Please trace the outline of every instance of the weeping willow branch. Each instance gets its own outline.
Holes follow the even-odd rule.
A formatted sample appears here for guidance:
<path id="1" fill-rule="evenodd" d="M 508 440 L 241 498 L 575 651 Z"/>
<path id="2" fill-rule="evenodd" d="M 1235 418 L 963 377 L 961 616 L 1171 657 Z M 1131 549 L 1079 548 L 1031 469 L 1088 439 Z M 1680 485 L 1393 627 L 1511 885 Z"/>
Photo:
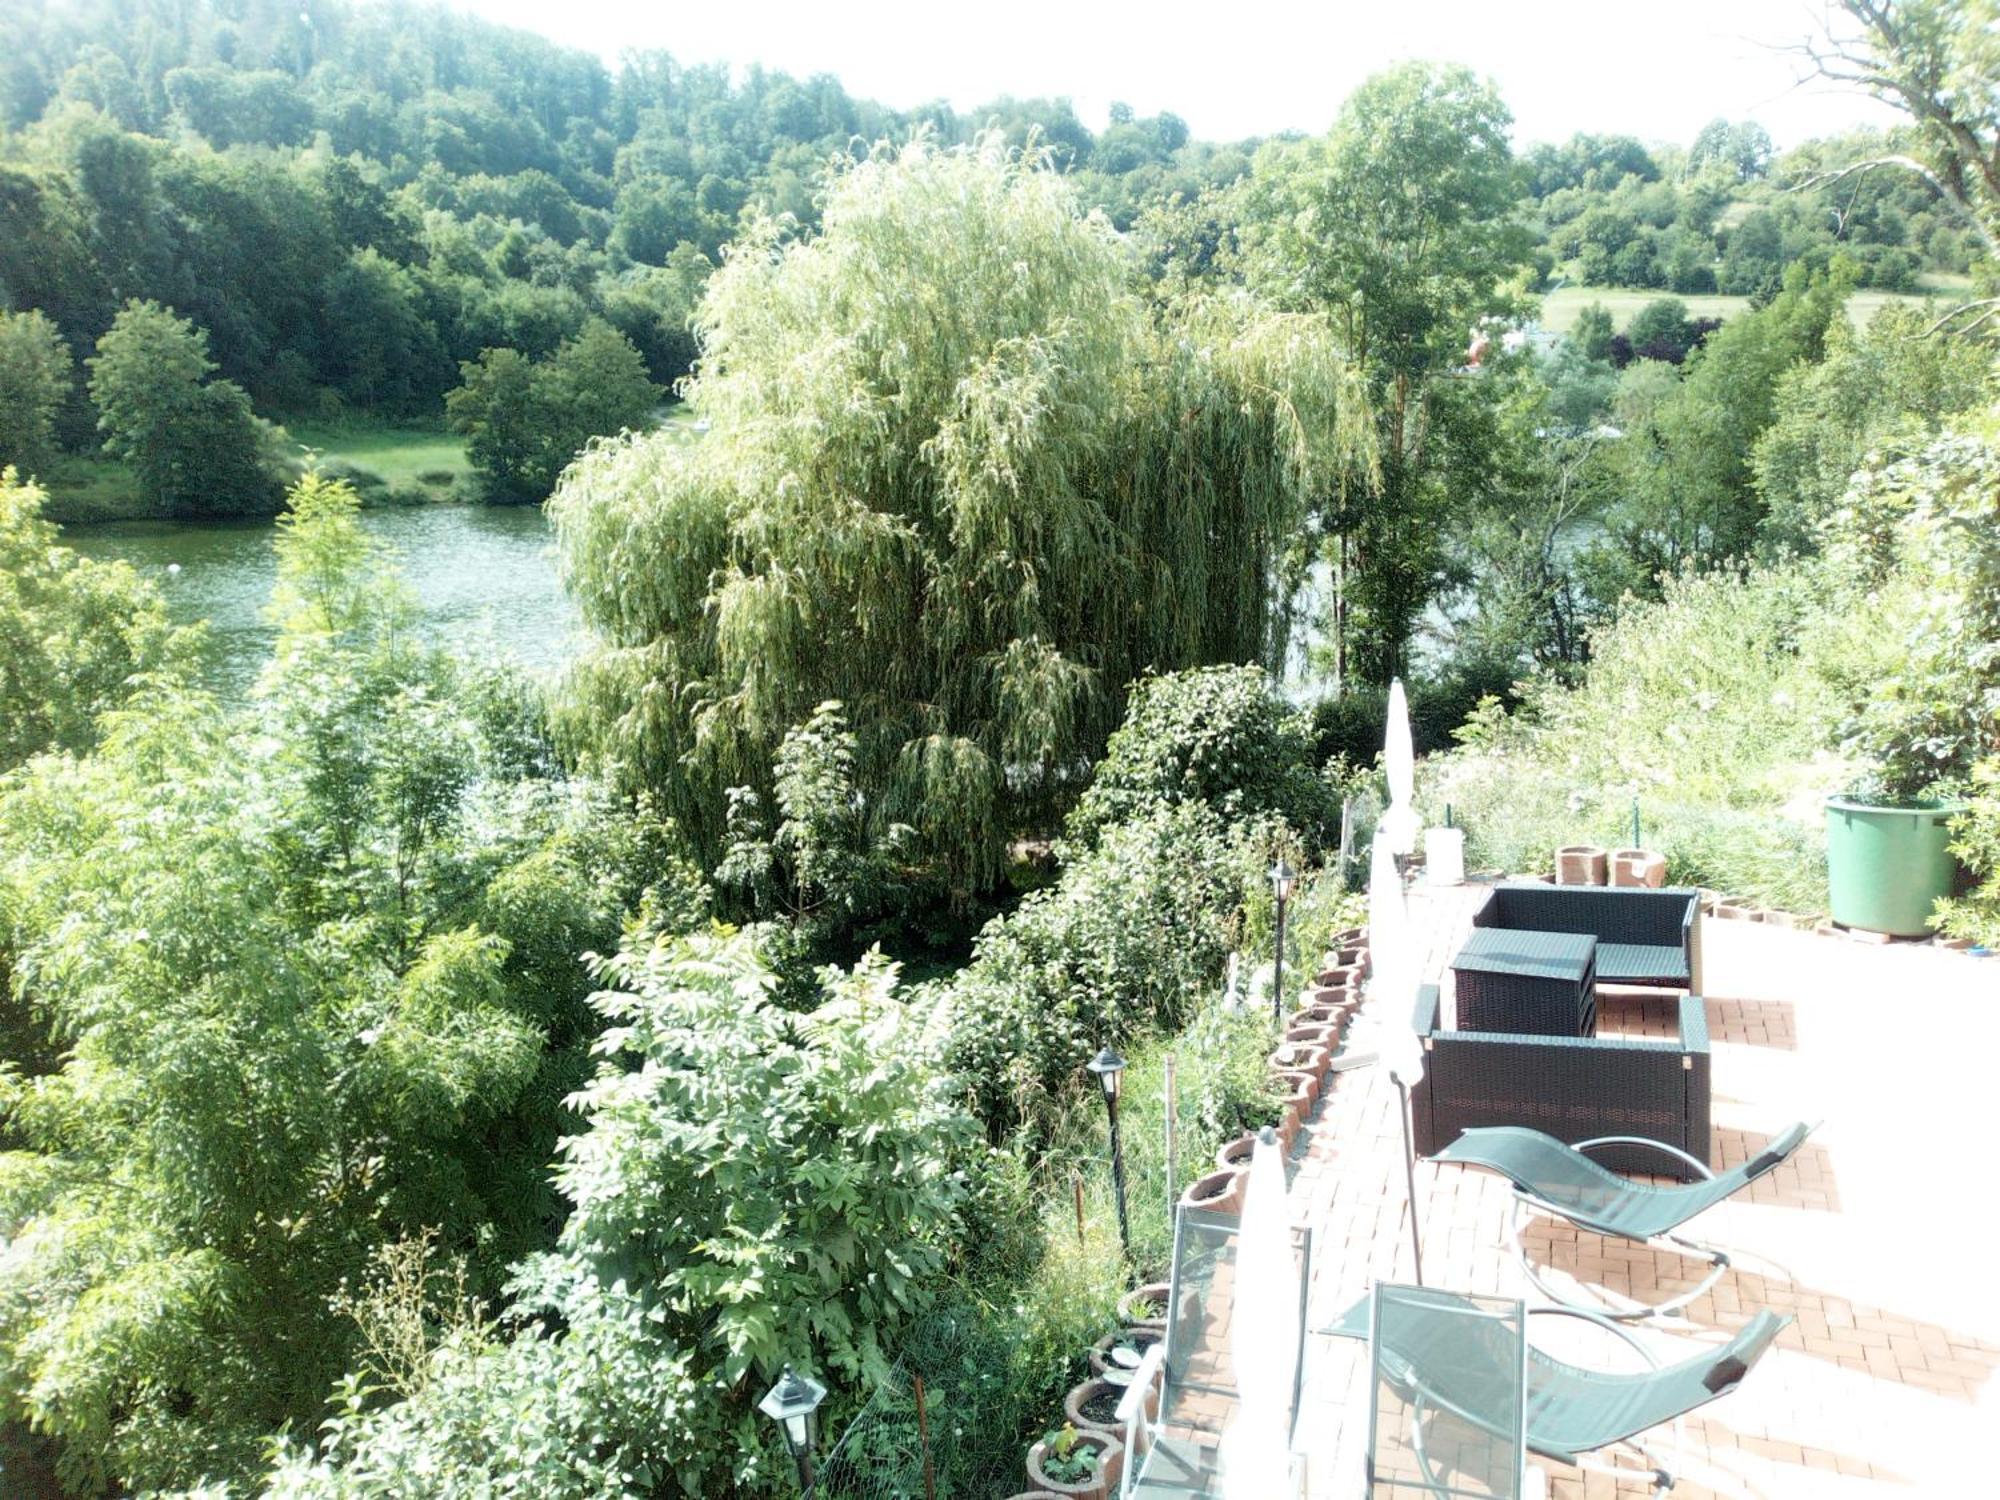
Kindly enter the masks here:
<path id="1" fill-rule="evenodd" d="M 768 790 L 775 747 L 824 700 L 840 700 L 855 734 L 856 781 L 870 819 L 916 830 L 918 860 L 954 892 L 972 892 L 996 879 L 1007 838 L 1051 814 L 1120 718 L 1125 684 L 1147 671 L 1218 661 L 1281 661 L 1290 617 L 1288 554 L 1301 534 L 1373 467 L 1372 425 L 1362 384 L 1324 317 L 1277 313 L 1239 293 L 1154 308 L 1135 294 L 1129 251 L 1052 170 L 990 142 L 952 152 L 921 142 L 845 165 L 828 182 L 823 234 L 803 243 L 759 225 L 713 276 L 699 319 L 704 352 L 685 394 L 709 433 L 691 446 L 658 435 L 601 443 L 569 472 L 551 503 L 564 575 L 594 639 L 568 686 L 562 722 L 577 744 L 635 790 L 646 790 L 712 851 L 720 846 L 727 789 Z"/>

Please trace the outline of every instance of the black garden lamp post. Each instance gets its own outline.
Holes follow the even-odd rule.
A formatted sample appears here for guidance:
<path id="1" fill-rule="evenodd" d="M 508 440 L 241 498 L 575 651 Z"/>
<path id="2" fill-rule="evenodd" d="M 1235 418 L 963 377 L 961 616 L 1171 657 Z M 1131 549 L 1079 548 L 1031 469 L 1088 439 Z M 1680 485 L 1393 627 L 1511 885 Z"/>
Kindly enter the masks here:
<path id="1" fill-rule="evenodd" d="M 1107 1105 L 1116 1204 L 1122 1245 L 1128 1255 L 1130 1250 L 1126 1202 L 1126 1193 L 1118 1108 L 1125 1059 L 1107 1045 L 1085 1066 L 1097 1077 Z"/>
<path id="2" fill-rule="evenodd" d="M 779 1424 L 797 1468 L 801 1496 L 809 1495 L 813 1484 L 813 1453 L 816 1437 L 815 1413 L 827 1394 L 826 1388 L 809 1377 L 801 1377 L 787 1364 L 778 1382 L 759 1402 L 759 1410 Z"/>
<path id="3" fill-rule="evenodd" d="M 1271 878 L 1276 910 L 1276 932 L 1273 995 L 1273 1019 L 1282 1025 L 1284 992 L 1283 977 L 1286 909 L 1296 887 L 1297 873 L 1281 855 L 1272 868 Z"/>

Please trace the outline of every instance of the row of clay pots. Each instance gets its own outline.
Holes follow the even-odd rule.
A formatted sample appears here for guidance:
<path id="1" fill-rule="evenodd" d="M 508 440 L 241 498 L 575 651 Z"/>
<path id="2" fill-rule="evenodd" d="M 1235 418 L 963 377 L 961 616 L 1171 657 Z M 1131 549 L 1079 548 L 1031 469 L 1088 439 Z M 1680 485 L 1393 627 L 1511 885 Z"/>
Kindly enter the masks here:
<path id="1" fill-rule="evenodd" d="M 1304 1120 L 1330 1082 L 1332 1054 L 1356 1005 L 1369 962 L 1364 929 L 1336 934 L 1313 985 L 1307 987 L 1269 1066 L 1288 1088 L 1277 1134 L 1288 1153 Z M 1064 1401 L 1064 1420 L 1078 1431 L 1078 1443 L 1092 1445 L 1102 1456 L 1096 1477 L 1078 1486 L 1052 1482 L 1043 1467 L 1047 1438 L 1030 1448 L 1026 1468 L 1032 1488 L 1009 1500 L 1106 1500 L 1116 1487 L 1125 1460 L 1118 1430 L 1086 1411 L 1094 1403 L 1101 1408 L 1125 1388 L 1107 1377 L 1115 1367 L 1110 1351 L 1122 1340 L 1139 1350 L 1165 1337 L 1168 1283 L 1148 1283 L 1123 1294 L 1117 1307 L 1124 1329 L 1102 1337 L 1088 1353 L 1092 1376 L 1071 1389 Z M 1248 1132 L 1218 1150 L 1215 1171 L 1201 1176 L 1182 1193 L 1181 1204 L 1216 1213 L 1238 1213 L 1242 1206 L 1256 1136 Z M 1158 1397 L 1156 1389 L 1147 1394 L 1148 1417 L 1153 1415 Z M 1160 1309 L 1157 1315 L 1140 1315 L 1145 1302 Z"/>
<path id="2" fill-rule="evenodd" d="M 1128 1387 L 1110 1377 L 1116 1366 L 1111 1350 L 1122 1341 L 1140 1352 L 1165 1338 L 1165 1305 L 1172 1290 L 1166 1282 L 1152 1282 L 1123 1293 L 1117 1307 L 1123 1328 L 1103 1336 L 1088 1353 L 1091 1375 L 1068 1391 L 1063 1402 L 1063 1420 L 1077 1431 L 1079 1444 L 1090 1446 L 1103 1455 L 1096 1478 L 1079 1484 L 1067 1484 L 1051 1479 L 1042 1464 L 1048 1447 L 1046 1438 L 1031 1448 L 1025 1465 L 1030 1483 L 1041 1487 L 1012 1496 L 1009 1500 L 1104 1500 L 1115 1491 L 1123 1466 L 1122 1433 L 1114 1415 L 1106 1415 L 1106 1408 L 1114 1409 Z M 1158 1387 L 1147 1388 L 1146 1415 L 1150 1421 L 1157 1413 Z M 1142 1305 L 1150 1303 L 1161 1309 L 1158 1315 L 1142 1315 Z"/>
<path id="3" fill-rule="evenodd" d="M 1336 935 L 1313 985 L 1307 987 L 1269 1066 L 1288 1087 L 1277 1132 L 1282 1148 L 1288 1153 L 1304 1120 L 1330 1083 L 1332 1055 L 1359 999 L 1360 984 L 1369 970 L 1365 930 L 1354 929 Z M 1076 1429 L 1079 1443 L 1090 1443 L 1103 1455 L 1096 1478 L 1078 1486 L 1051 1482 L 1042 1465 L 1047 1439 L 1033 1445 L 1026 1460 L 1029 1481 L 1042 1487 L 1013 1496 L 1009 1500 L 1107 1500 L 1117 1485 L 1124 1459 L 1119 1432 L 1089 1415 L 1085 1409 L 1124 1388 L 1106 1377 L 1114 1367 L 1110 1351 L 1122 1340 L 1140 1349 L 1165 1337 L 1168 1283 L 1150 1283 L 1123 1294 L 1117 1310 L 1126 1327 L 1099 1340 L 1088 1353 L 1092 1377 L 1072 1388 L 1064 1402 L 1065 1421 Z M 1181 1205 L 1231 1215 L 1241 1211 L 1256 1137 L 1247 1133 L 1217 1150 L 1216 1170 L 1198 1178 L 1182 1193 Z M 1159 1315 L 1140 1316 L 1142 1302 L 1161 1308 Z M 1148 1391 L 1148 1417 L 1155 1411 L 1157 1391 Z"/>

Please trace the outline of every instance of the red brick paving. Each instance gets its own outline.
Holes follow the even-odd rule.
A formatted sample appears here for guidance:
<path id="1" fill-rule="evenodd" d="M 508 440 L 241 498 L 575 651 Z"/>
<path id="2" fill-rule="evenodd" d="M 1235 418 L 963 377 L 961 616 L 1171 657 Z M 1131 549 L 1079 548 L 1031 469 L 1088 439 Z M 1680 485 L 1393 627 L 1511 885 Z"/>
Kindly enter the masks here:
<path id="1" fill-rule="evenodd" d="M 1867 946 L 1748 922 L 1707 921 L 1704 936 L 1713 1060 L 1714 1167 L 1740 1162 L 1796 1118 L 1826 1121 L 1801 1152 L 1691 1229 L 1738 1252 L 1733 1270 L 1676 1319 L 1640 1332 L 1665 1358 L 1723 1338 L 1766 1305 L 1796 1318 L 1744 1385 L 1651 1445 L 1680 1477 L 1676 1500 L 1718 1497 L 2000 1496 L 2000 1290 L 1995 1290 L 1994 1229 L 2000 1224 L 1984 1170 L 2000 1087 L 2000 964 L 1920 946 Z M 1315 1231 L 1311 1325 L 1325 1325 L 1379 1278 L 1412 1279 L 1396 1091 L 1378 1068 L 1340 1075 L 1299 1148 L 1291 1196 L 1297 1220 Z M 1492 1174 L 1418 1163 L 1417 1206 L 1429 1284 L 1536 1299 L 1505 1246 L 1511 1194 Z M 1311 1339 L 1299 1440 L 1311 1499 L 1358 1496 L 1367 1418 L 1365 1350 L 1347 1340 Z M 1615 1292 L 1654 1300 L 1702 1273 L 1702 1265 L 1537 1220 L 1527 1243 L 1544 1265 Z M 1443 975 L 1480 893 L 1471 888 L 1412 893 L 1431 977 Z M 1603 1334 L 1562 1321 L 1540 1345 L 1581 1364 L 1630 1369 L 1632 1356 Z M 1646 1495 L 1650 1487 L 1547 1465 L 1548 1493 L 1563 1500 Z M 1657 1000 L 1606 1004 L 1607 1028 L 1664 1033 L 1669 1013 Z"/>

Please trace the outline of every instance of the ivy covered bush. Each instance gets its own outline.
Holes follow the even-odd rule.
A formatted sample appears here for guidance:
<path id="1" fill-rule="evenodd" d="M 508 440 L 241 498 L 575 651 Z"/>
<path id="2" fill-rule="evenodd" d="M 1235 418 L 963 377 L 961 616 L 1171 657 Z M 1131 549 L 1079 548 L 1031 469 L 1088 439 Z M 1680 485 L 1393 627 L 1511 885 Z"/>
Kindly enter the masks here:
<path id="1" fill-rule="evenodd" d="M 1109 740 L 1089 786 L 1068 818 L 1067 831 L 1072 840 L 1091 840 L 1107 827 L 1164 806 L 1200 802 L 1231 823 L 1275 814 L 1315 845 L 1338 833 L 1339 800 L 1329 783 L 1316 772 L 1315 741 L 1310 721 L 1279 694 L 1263 668 L 1246 665 L 1220 665 L 1142 678 L 1131 687 L 1126 716 Z"/>
<path id="2" fill-rule="evenodd" d="M 1200 996 L 1217 988 L 1232 940 L 1240 892 L 1238 848 L 1226 823 L 1204 803 L 1188 802 L 1103 828 L 1094 847 L 1073 847 L 1058 884 L 1029 895 L 1013 913 L 995 919 L 978 935 L 971 963 L 948 983 L 930 988 L 944 1015 L 946 1063 L 973 1110 L 996 1140 L 1027 1123 L 1045 1128 L 1059 1099 L 1075 1087 L 1082 1064 L 1101 1046 L 1186 1023 Z"/>

